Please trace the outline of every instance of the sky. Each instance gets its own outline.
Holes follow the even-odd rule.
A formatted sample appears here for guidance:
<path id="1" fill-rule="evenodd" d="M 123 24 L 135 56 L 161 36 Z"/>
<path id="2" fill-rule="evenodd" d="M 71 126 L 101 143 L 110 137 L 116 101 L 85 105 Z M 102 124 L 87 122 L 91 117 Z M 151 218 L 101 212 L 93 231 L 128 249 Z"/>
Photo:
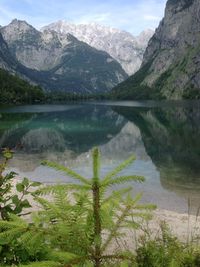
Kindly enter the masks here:
<path id="1" fill-rule="evenodd" d="M 4 26 L 10 23 L 12 19 L 16 18 L 21 20 L 25 20 L 36 28 L 38 29 L 50 23 L 60 20 L 65 20 L 72 23 L 82 24 L 94 22 L 104 25 L 128 31 L 137 36 L 142 31 L 146 29 L 155 29 L 158 25 L 164 14 L 165 5 L 167 0 L 0 0 L 0 25 Z"/>

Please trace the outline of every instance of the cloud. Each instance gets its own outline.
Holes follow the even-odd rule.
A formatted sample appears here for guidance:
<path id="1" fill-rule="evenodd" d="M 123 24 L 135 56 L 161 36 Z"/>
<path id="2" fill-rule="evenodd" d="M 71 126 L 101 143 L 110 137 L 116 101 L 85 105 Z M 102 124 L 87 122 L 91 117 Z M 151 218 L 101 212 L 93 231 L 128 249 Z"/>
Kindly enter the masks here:
<path id="1" fill-rule="evenodd" d="M 155 28 L 163 16 L 166 0 L 92 0 L 75 0 L 71 1 L 61 0 L 22 0 L 18 1 L 14 0 L 1 0 L 0 11 L 0 24 L 4 25 L 9 23 L 14 18 L 26 20 L 35 27 L 38 28 L 52 22 L 62 19 L 77 23 L 86 23 L 95 22 L 101 24 L 110 26 L 131 32 L 134 34 L 138 34 L 143 30 L 147 28 Z"/>

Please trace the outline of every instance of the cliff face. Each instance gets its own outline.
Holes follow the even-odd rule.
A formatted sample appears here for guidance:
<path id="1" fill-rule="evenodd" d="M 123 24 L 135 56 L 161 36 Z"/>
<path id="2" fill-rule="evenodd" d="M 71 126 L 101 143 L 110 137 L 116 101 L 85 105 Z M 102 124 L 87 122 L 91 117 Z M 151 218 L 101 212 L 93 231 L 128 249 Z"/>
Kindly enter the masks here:
<path id="1" fill-rule="evenodd" d="M 137 87 L 146 92 L 143 95 L 147 98 L 165 98 L 170 99 L 193 98 L 200 98 L 200 24 L 200 0 L 168 0 L 164 17 L 152 38 L 150 40 L 147 48 L 144 54 L 144 58 L 141 69 L 127 81 L 118 86 L 115 90 L 119 93 L 124 89 L 129 91 L 132 96 L 137 98 L 139 89 L 136 90 Z"/>

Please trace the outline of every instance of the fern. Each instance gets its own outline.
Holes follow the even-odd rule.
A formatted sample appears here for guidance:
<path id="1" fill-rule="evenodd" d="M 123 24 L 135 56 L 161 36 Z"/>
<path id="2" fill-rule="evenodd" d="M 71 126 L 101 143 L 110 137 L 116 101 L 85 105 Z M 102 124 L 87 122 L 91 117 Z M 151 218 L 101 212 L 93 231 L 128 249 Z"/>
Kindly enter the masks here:
<path id="1" fill-rule="evenodd" d="M 82 183 L 88 185 L 86 184 L 90 184 L 88 180 L 82 176 L 78 174 L 72 170 L 68 168 L 53 162 L 46 161 L 45 160 L 42 164 L 46 166 L 50 167 L 54 169 L 65 173 L 71 177 L 77 180 Z"/>
<path id="2" fill-rule="evenodd" d="M 28 223 L 18 217 L 11 217 L 10 221 L 0 222 L 0 241 L 14 248 L 15 254 L 11 263 L 22 264 L 18 266 L 41 266 L 63 266 L 93 266 L 97 267 L 105 265 L 106 267 L 109 261 L 116 262 L 120 260 L 128 262 L 132 259 L 132 253 L 121 253 L 107 254 L 107 250 L 113 239 L 122 236 L 121 228 L 139 228 L 141 220 L 149 220 L 151 217 L 151 212 L 156 206 L 140 204 L 141 194 L 137 194 L 133 199 L 130 195 L 132 188 L 130 187 L 109 192 L 111 186 L 132 181 L 137 182 L 143 182 L 145 178 L 137 175 L 122 176 L 118 174 L 135 160 L 134 156 L 123 162 L 112 171 L 102 178 L 100 176 L 100 151 L 96 148 L 92 151 L 93 161 L 92 167 L 93 171 L 93 175 L 91 179 L 86 178 L 67 167 L 51 162 L 44 161 L 43 164 L 58 171 L 64 172 L 71 177 L 78 183 L 59 184 L 54 186 L 43 186 L 36 190 L 33 195 L 35 200 L 40 206 L 40 210 L 36 213 L 32 214 L 32 221 Z M 23 262 L 28 265 L 22 265 Z M 16 246 L 21 250 L 17 250 Z M 18 256 L 16 260 L 16 256 L 16 252 Z"/>
<path id="3" fill-rule="evenodd" d="M 60 249 L 77 253 L 84 252 L 81 255 L 86 257 L 84 261 L 91 260 L 95 267 L 100 266 L 105 252 L 112 239 L 120 235 L 120 230 L 122 227 L 137 228 L 140 226 L 139 220 L 147 220 L 151 218 L 150 211 L 156 207 L 152 205 L 144 205 L 138 204 L 142 196 L 140 193 L 133 200 L 129 194 L 131 187 L 114 191 L 109 196 L 106 191 L 110 186 L 132 181 L 137 182 L 144 182 L 144 177 L 136 175 L 120 176 L 118 174 L 135 160 L 134 155 L 122 163 L 100 180 L 100 151 L 96 148 L 92 151 L 93 161 L 93 177 L 89 180 L 66 167 L 50 162 L 42 162 L 47 166 L 66 173 L 71 177 L 79 181 L 79 185 L 71 183 L 64 185 L 59 185 L 42 188 L 36 192 L 38 195 L 53 194 L 55 203 L 47 205 L 47 201 L 37 198 L 46 210 L 45 217 L 54 218 L 52 226 L 57 234 L 57 245 Z M 107 238 L 103 240 L 104 231 L 107 231 Z M 61 236 L 64 232 L 66 240 L 65 242 Z M 112 257 L 117 259 L 118 255 L 112 255 Z M 63 244 L 59 247 L 59 242 Z M 68 194 L 70 191 L 70 197 Z M 73 245 L 71 247 L 69 243 Z"/>

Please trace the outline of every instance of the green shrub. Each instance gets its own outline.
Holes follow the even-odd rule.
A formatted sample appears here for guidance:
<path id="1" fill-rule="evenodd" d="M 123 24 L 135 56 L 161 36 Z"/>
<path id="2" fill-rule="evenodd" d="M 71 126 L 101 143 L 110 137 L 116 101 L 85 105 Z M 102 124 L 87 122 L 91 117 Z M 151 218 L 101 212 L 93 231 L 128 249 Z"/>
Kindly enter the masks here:
<path id="1" fill-rule="evenodd" d="M 141 245 L 136 252 L 137 266 L 140 267 L 196 267 L 200 267 L 200 250 L 196 251 L 193 244 L 186 244 L 182 243 L 174 236 L 170 232 L 166 224 L 164 222 L 161 226 L 161 230 L 162 234 L 161 237 L 158 237 L 153 240 L 151 240 L 145 237 L 141 240 Z"/>

